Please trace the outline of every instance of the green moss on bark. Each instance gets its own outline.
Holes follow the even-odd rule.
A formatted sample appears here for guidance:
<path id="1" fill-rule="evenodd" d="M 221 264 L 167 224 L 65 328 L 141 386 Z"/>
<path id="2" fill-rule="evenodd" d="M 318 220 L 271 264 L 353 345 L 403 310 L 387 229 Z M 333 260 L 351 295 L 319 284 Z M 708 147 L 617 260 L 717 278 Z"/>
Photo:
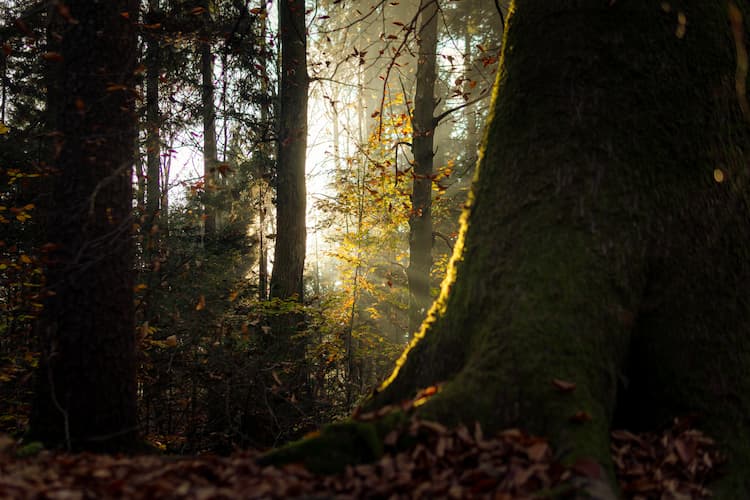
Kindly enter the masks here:
<path id="1" fill-rule="evenodd" d="M 402 412 L 393 412 L 374 422 L 346 421 L 327 425 L 317 434 L 285 445 L 265 455 L 259 462 L 268 465 L 277 465 L 291 463 L 302 463 L 309 470 L 315 473 L 330 474 L 342 472 L 346 466 L 374 462 L 383 455 L 385 436 L 391 431 L 399 428 L 408 421 L 408 416 Z"/>
<path id="2" fill-rule="evenodd" d="M 609 470 L 609 430 L 614 418 L 623 427 L 657 429 L 678 415 L 697 414 L 699 426 L 718 439 L 730 456 L 727 476 L 716 485 L 717 498 L 750 498 L 750 481 L 746 474 L 750 460 L 750 294 L 750 213 L 747 160 L 748 124 L 740 109 L 735 81 L 738 63 L 726 2 L 717 0 L 607 2 L 600 0 L 523 0 L 512 6 L 483 154 L 443 292 L 391 378 L 365 406 L 370 409 L 410 399 L 418 389 L 441 383 L 441 391 L 416 410 L 422 416 L 449 424 L 481 422 L 486 432 L 516 426 L 550 437 L 564 462 L 591 456 Z M 576 383 L 574 391 L 560 391 L 553 380 Z M 740 11 L 749 16 L 748 3 L 737 1 Z M 723 182 L 716 182 L 715 170 L 722 172 Z"/>
<path id="3" fill-rule="evenodd" d="M 724 1 L 671 2 L 668 9 L 658 2 L 616 2 L 557 0 L 529 0 L 516 3 L 510 16 L 490 124 L 462 234 L 443 293 L 423 331 L 392 378 L 370 402 L 371 408 L 409 398 L 417 388 L 445 381 L 442 391 L 419 409 L 421 415 L 448 423 L 479 421 L 489 430 L 515 425 L 550 436 L 567 461 L 589 455 L 608 465 L 608 431 L 616 410 L 620 424 L 655 428 L 679 414 L 699 412 L 703 427 L 722 442 L 734 460 L 727 480 L 734 499 L 747 495 L 750 487 L 736 472 L 748 462 L 748 442 L 733 439 L 747 434 L 750 396 L 748 381 L 750 299 L 742 292 L 750 280 L 746 153 L 747 125 L 739 109 L 734 84 L 737 61 Z M 561 393 L 551 384 L 554 378 L 577 383 L 573 393 Z M 722 184 L 713 179 L 717 167 L 726 177 Z"/>

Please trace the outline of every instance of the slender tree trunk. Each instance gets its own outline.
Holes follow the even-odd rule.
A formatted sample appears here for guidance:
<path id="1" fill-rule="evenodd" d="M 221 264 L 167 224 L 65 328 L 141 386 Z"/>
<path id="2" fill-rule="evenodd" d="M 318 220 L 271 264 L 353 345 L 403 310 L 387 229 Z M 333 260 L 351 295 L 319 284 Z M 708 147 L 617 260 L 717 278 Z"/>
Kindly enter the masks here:
<path id="1" fill-rule="evenodd" d="M 466 122 L 465 140 L 465 162 L 473 166 L 477 159 L 476 153 L 479 143 L 479 131 L 477 115 L 478 114 L 475 106 L 468 106 L 463 109 L 464 118 Z M 469 29 L 464 29 L 464 75 L 463 90 L 467 96 L 471 96 L 473 87 L 471 77 L 474 72 L 473 69 L 474 61 L 472 54 L 474 48 L 472 42 L 472 37 Z M 465 6 L 465 14 L 467 21 L 470 21 L 472 15 L 468 6 Z"/>
<path id="2" fill-rule="evenodd" d="M 173 157 L 170 154 L 164 163 L 164 167 L 161 173 L 161 188 L 160 221 L 160 233 L 166 242 L 170 234 L 169 219 L 169 211 L 170 207 L 169 198 L 169 188 L 171 176 L 171 169 Z M 174 134 L 172 134 L 168 143 L 168 150 L 174 150 Z"/>
<path id="3" fill-rule="evenodd" d="M 268 299 L 268 251 L 267 249 L 268 243 L 265 237 L 267 211 L 266 210 L 266 190 L 265 185 L 261 185 L 259 189 L 259 269 L 258 292 L 259 300 L 264 301 Z"/>
<path id="4" fill-rule="evenodd" d="M 259 144 L 258 150 L 261 156 L 256 176 L 258 180 L 258 184 L 259 242 L 259 267 L 258 290 L 259 300 L 264 301 L 268 299 L 268 242 L 266 236 L 268 197 L 268 187 L 270 155 L 268 149 L 268 133 L 271 114 L 270 110 L 271 104 L 271 99 L 269 95 L 268 63 L 262 65 L 261 86 L 261 94 L 268 97 L 261 105 L 261 121 L 264 132 Z M 260 0 L 259 9 L 263 12 L 260 42 L 260 51 L 267 63 L 271 59 L 267 57 L 268 51 L 266 40 L 268 25 L 267 19 L 266 0 Z"/>
<path id="5" fill-rule="evenodd" d="M 309 78 L 307 72 L 305 9 L 304 0 L 282 0 L 279 4 L 279 26 L 281 46 L 280 107 L 278 146 L 277 189 L 277 233 L 274 262 L 271 280 L 270 296 L 284 299 L 294 297 L 301 301 L 303 296 L 303 276 L 306 242 L 306 203 L 305 166 L 307 135 L 307 109 Z"/>
<path id="6" fill-rule="evenodd" d="M 431 303 L 430 286 L 430 271 L 432 263 L 432 217 L 431 217 L 435 119 L 433 115 L 435 107 L 434 91 L 436 76 L 437 27 L 438 9 L 437 0 L 420 0 L 419 49 L 417 68 L 417 85 L 414 106 L 413 129 L 414 176 L 411 200 L 411 213 L 409 219 L 409 239 L 410 261 L 407 271 L 409 291 L 409 333 L 410 337 L 418 329 Z"/>
<path id="7" fill-rule="evenodd" d="M 7 56 L 4 51 L 0 55 L 0 78 L 2 79 L 0 83 L 1 87 L 0 96 L 0 123 L 4 123 L 6 118 L 6 102 L 8 78 L 7 73 Z"/>
<path id="8" fill-rule="evenodd" d="M 54 9 L 50 39 L 60 41 L 52 46 L 60 56 L 50 73 L 56 76 L 50 92 L 50 114 L 54 119 L 57 176 L 55 177 L 46 236 L 51 244 L 47 277 L 49 293 L 38 324 L 42 349 L 30 434 L 50 445 L 65 445 L 71 449 L 120 450 L 134 447 L 136 436 L 136 401 L 131 219 L 132 188 L 131 179 L 135 125 L 133 89 L 136 54 L 134 24 L 137 14 L 136 0 L 118 0 L 96 3 L 86 0 L 68 0 L 69 15 L 59 17 L 60 9 Z"/>
<path id="9" fill-rule="evenodd" d="M 204 142 L 204 186 L 205 192 L 204 215 L 204 233 L 207 238 L 212 238 L 216 235 L 217 227 L 217 209 L 215 201 L 218 187 L 218 166 L 215 117 L 216 118 L 214 78 L 213 71 L 213 56 L 210 33 L 211 15 L 211 0 L 204 0 L 204 31 L 200 45 L 200 55 L 202 80 L 201 95 Z"/>
<path id="10" fill-rule="evenodd" d="M 147 164 L 146 175 L 146 205 L 144 231 L 144 259 L 147 265 L 152 265 L 152 260 L 158 255 L 159 237 L 159 218 L 161 195 L 160 171 L 161 155 L 159 94 L 160 58 L 159 39 L 155 33 L 148 38 L 146 54 L 146 151 Z M 152 14 L 159 9 L 159 0 L 149 0 L 149 9 Z"/>
<path id="11" fill-rule="evenodd" d="M 134 165 L 136 180 L 136 187 L 135 200 L 137 209 L 139 214 L 143 214 L 145 210 L 146 196 L 146 174 L 145 174 L 141 157 L 141 145 L 138 137 L 139 133 L 137 131 L 134 143 Z"/>

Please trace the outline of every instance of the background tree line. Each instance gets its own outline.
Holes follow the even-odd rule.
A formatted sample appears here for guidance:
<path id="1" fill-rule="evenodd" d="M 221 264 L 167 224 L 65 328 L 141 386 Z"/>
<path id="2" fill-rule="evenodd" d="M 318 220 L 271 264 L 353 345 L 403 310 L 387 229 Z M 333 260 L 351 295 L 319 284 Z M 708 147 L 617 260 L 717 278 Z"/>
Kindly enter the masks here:
<path id="1" fill-rule="evenodd" d="M 457 233 L 457 219 L 468 188 L 498 53 L 501 27 L 494 6 L 478 2 L 319 2 L 162 1 L 114 2 L 99 10 L 82 1 L 40 2 L 5 1 L 2 62 L 2 186 L 0 262 L 2 430 L 19 434 L 31 423 L 37 437 L 69 447 L 120 446 L 138 435 L 173 451 L 228 450 L 234 445 L 274 445 L 347 412 L 382 377 L 424 316 L 440 282 Z M 33 370 L 52 374 L 33 381 Z"/>

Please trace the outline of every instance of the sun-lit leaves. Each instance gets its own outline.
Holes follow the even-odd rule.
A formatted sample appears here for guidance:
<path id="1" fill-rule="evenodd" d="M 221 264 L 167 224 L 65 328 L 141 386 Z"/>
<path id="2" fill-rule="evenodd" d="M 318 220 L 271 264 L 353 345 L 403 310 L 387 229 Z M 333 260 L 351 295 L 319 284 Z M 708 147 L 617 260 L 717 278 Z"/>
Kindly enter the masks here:
<path id="1" fill-rule="evenodd" d="M 719 168 L 716 168 L 713 172 L 713 178 L 715 182 L 720 183 L 724 182 L 725 178 L 725 175 L 723 170 Z"/>
<path id="2" fill-rule="evenodd" d="M 677 14 L 677 26 L 675 30 L 675 36 L 680 39 L 684 38 L 687 30 L 687 26 L 688 22 L 685 13 L 680 10 Z"/>
<path id="3" fill-rule="evenodd" d="M 31 169 L 9 168 L 4 170 L 0 167 L 0 234 L 4 235 L 0 243 L 0 335 L 8 342 L 22 342 L 18 345 L 26 346 L 29 342 L 22 340 L 28 336 L 33 321 L 42 309 L 44 299 L 51 293 L 44 289 L 44 279 L 43 268 L 47 260 L 47 253 L 27 237 L 21 237 L 34 234 L 37 206 L 24 195 L 40 175 Z M 0 371 L 4 364 L 0 363 Z"/>
<path id="4" fill-rule="evenodd" d="M 205 309 L 206 307 L 206 299 L 204 295 L 200 295 L 197 302 L 195 306 L 195 310 L 197 311 L 201 311 Z"/>

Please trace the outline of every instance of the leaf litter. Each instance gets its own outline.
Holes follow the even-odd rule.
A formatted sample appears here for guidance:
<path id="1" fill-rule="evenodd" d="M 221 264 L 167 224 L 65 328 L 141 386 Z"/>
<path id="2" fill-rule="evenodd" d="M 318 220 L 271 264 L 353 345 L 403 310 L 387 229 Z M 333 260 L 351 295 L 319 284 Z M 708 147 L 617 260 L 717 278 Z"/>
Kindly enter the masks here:
<path id="1" fill-rule="evenodd" d="M 150 498 L 219 499 L 244 498 L 253 499 L 322 498 L 347 499 L 418 499 L 427 498 L 508 500 L 517 499 L 575 497 L 572 474 L 585 475 L 590 468 L 581 460 L 567 468 L 555 460 L 553 450 L 546 440 L 513 428 L 485 438 L 479 425 L 450 429 L 438 423 L 414 419 L 404 428 L 385 437 L 386 452 L 376 463 L 347 466 L 343 473 L 326 476 L 313 474 L 297 463 L 279 467 L 262 467 L 255 462 L 262 454 L 254 450 L 237 452 L 228 457 L 208 455 L 185 457 L 150 455 L 128 456 L 42 452 L 33 457 L 17 459 L 14 441 L 0 435 L 0 498 L 17 499 L 27 498 L 79 500 L 105 498 L 145 499 Z M 635 500 L 674 500 L 711 498 L 706 485 L 718 476 L 723 459 L 712 439 L 676 419 L 674 426 L 660 434 L 636 434 L 626 431 L 613 431 L 611 437 L 612 457 L 620 486 L 626 497 Z M 414 443 L 407 449 L 398 449 L 396 445 L 404 436 Z"/>

